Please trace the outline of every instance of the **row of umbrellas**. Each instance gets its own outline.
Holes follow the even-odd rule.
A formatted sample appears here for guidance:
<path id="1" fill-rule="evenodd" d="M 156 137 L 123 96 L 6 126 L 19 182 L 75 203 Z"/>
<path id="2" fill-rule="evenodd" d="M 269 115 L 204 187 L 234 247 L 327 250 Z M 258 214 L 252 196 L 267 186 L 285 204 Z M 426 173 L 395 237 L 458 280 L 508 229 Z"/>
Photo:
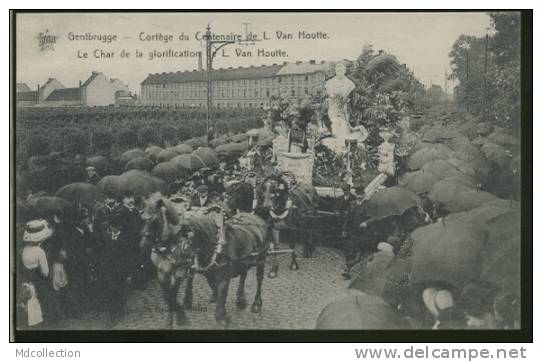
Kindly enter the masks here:
<path id="1" fill-rule="evenodd" d="M 503 170 L 519 171 L 520 157 L 511 160 L 506 151 L 519 145 L 518 139 L 499 131 L 492 132 L 491 125 L 468 121 L 460 125 L 456 131 L 442 127 L 428 127 L 407 161 L 408 172 L 401 178 L 398 186 L 388 188 L 376 193 L 366 205 L 366 211 L 371 218 L 383 219 L 389 216 L 401 215 L 410 208 L 421 204 L 420 195 L 425 195 L 432 201 L 441 205 L 449 214 L 435 223 L 418 228 L 409 235 L 411 246 L 409 255 L 396 256 L 392 253 L 377 253 L 364 269 L 362 274 L 351 281 L 350 288 L 362 291 L 363 295 L 351 295 L 328 305 L 317 318 L 316 329 L 398 329 L 410 327 L 393 307 L 405 301 L 412 288 L 445 284 L 458 291 L 473 282 L 487 283 L 496 290 L 520 294 L 520 240 L 521 230 L 519 205 L 516 201 L 500 199 L 488 192 L 479 190 L 479 184 L 485 182 L 492 162 Z"/>

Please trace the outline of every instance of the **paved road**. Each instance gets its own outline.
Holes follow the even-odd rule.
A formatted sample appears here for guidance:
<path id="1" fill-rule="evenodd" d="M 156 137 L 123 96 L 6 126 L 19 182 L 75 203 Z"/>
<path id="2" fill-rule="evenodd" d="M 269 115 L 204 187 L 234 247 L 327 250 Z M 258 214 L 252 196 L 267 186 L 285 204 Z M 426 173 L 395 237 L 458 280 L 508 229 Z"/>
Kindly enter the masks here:
<path id="1" fill-rule="evenodd" d="M 349 293 L 346 288 L 348 283 L 341 278 L 343 259 L 341 250 L 325 247 L 318 247 L 312 258 L 298 258 L 300 270 L 292 271 L 288 269 L 290 257 L 286 255 L 278 256 L 280 267 L 278 278 L 273 279 L 265 278 L 263 283 L 263 308 L 260 314 L 251 313 L 250 308 L 256 288 L 255 268 L 251 269 L 246 281 L 246 295 L 248 306 L 244 311 L 237 310 L 235 302 L 238 278 L 231 281 L 227 304 L 227 309 L 231 319 L 230 329 L 312 329 L 320 312 L 326 304 Z M 162 329 L 165 324 L 167 309 L 161 297 L 161 292 L 157 282 L 153 279 L 145 289 L 131 291 L 127 301 L 126 314 L 113 329 L 142 330 Z M 214 318 L 214 304 L 208 303 L 211 292 L 203 275 L 196 275 L 194 282 L 193 310 L 186 312 L 191 324 L 181 327 L 175 325 L 174 329 L 220 329 Z M 62 329 L 106 329 L 105 312 L 89 311 L 79 318 L 68 320 L 56 327 Z M 178 298 L 181 303 L 184 291 L 182 286 Z"/>
<path id="2" fill-rule="evenodd" d="M 246 281 L 246 296 L 249 306 L 243 311 L 237 310 L 235 302 L 238 278 L 231 281 L 227 304 L 227 309 L 231 319 L 230 329 L 312 329 L 317 317 L 324 306 L 331 301 L 347 293 L 346 287 L 347 283 L 340 277 L 343 261 L 340 251 L 329 248 L 319 247 L 311 259 L 299 258 L 300 270 L 292 271 L 288 269 L 290 258 L 286 255 L 279 256 L 280 269 L 278 277 L 274 279 L 265 278 L 263 286 L 263 308 L 260 314 L 251 313 L 250 307 L 256 288 L 255 268 L 250 271 Z M 164 326 L 167 308 L 161 298 L 159 285 L 153 280 L 145 290 L 135 291 L 129 298 L 125 318 L 114 329 L 158 329 Z M 194 308 L 186 313 L 190 323 L 181 329 L 218 329 L 214 317 L 214 304 L 209 304 L 210 290 L 204 277 L 197 274 L 194 281 Z M 179 300 L 182 301 L 182 288 L 179 294 Z"/>

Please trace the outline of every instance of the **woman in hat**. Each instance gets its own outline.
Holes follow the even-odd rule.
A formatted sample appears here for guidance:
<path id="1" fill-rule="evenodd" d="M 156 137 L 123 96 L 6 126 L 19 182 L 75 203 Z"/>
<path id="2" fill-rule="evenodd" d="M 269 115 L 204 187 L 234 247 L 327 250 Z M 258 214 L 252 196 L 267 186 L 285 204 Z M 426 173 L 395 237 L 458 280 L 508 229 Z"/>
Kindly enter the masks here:
<path id="1" fill-rule="evenodd" d="M 49 276 L 49 267 L 46 252 L 42 249 L 41 244 L 52 236 L 53 232 L 46 220 L 41 219 L 31 221 L 26 224 L 23 236 L 24 246 L 21 253 L 21 268 L 17 269 L 17 274 L 19 281 L 18 285 L 23 286 L 24 284 L 33 286 L 33 293 L 39 302 L 40 308 L 39 314 L 41 315 L 41 307 L 45 315 L 51 310 L 48 308 L 48 286 L 47 279 Z M 37 313 L 36 303 L 28 305 L 27 312 L 30 320 L 33 314 Z"/>

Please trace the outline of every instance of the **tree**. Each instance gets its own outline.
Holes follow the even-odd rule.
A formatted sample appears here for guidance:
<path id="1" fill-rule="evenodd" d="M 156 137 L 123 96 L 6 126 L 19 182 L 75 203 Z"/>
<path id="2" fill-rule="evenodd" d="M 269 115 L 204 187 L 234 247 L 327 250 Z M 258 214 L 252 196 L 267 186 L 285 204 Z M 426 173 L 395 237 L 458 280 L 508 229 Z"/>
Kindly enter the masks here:
<path id="1" fill-rule="evenodd" d="M 76 130 L 71 130 L 67 132 L 63 139 L 63 150 L 69 155 L 83 154 L 83 155 L 87 153 L 89 148 L 89 140 L 88 136 L 84 133 L 80 131 Z"/>
<path id="2" fill-rule="evenodd" d="M 91 141 L 93 150 L 97 153 L 101 153 L 105 155 L 109 155 L 114 142 L 114 135 L 109 131 L 99 130 L 95 130 L 92 134 Z"/>
<path id="3" fill-rule="evenodd" d="M 50 152 L 49 147 L 49 142 L 46 136 L 40 135 L 30 135 L 26 140 L 26 151 L 29 156 L 41 156 L 46 155 Z"/>
<path id="4" fill-rule="evenodd" d="M 169 125 L 165 125 L 160 128 L 160 137 L 163 143 L 163 146 L 167 148 L 168 147 L 172 146 L 176 143 L 178 139 L 177 135 L 178 131 L 175 127 Z"/>
<path id="5" fill-rule="evenodd" d="M 119 132 L 117 137 L 117 141 L 120 147 L 125 148 L 132 148 L 136 147 L 138 139 L 138 135 L 136 130 L 130 129 L 126 130 L 123 130 Z"/>

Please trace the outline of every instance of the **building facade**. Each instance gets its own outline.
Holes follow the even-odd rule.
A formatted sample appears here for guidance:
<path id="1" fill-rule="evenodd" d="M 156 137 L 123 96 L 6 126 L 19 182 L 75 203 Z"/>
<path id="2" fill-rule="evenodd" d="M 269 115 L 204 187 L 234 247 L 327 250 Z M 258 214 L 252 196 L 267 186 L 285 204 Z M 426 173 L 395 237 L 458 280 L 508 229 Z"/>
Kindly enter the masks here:
<path id="1" fill-rule="evenodd" d="M 84 83 L 80 81 L 78 87 L 67 88 L 55 78 L 49 78 L 43 86 L 38 86 L 38 91 L 27 91 L 17 92 L 16 98 L 18 106 L 49 106 L 53 107 L 68 106 L 104 106 L 117 104 L 117 97 L 121 97 L 131 96 L 128 87 L 118 79 L 108 79 L 103 73 L 97 72 L 93 72 L 90 76 Z"/>
<path id="2" fill-rule="evenodd" d="M 280 65 L 220 68 L 211 72 L 212 86 L 212 100 L 214 109 L 233 108 L 260 108 L 269 104 L 270 97 L 280 95 L 292 98 L 303 98 L 322 93 L 325 80 L 329 77 L 333 69 L 333 63 L 318 63 L 311 61 L 307 62 L 285 63 Z M 141 85 L 140 104 L 147 106 L 206 108 L 207 94 L 206 72 L 194 70 L 181 72 L 149 74 Z"/>

